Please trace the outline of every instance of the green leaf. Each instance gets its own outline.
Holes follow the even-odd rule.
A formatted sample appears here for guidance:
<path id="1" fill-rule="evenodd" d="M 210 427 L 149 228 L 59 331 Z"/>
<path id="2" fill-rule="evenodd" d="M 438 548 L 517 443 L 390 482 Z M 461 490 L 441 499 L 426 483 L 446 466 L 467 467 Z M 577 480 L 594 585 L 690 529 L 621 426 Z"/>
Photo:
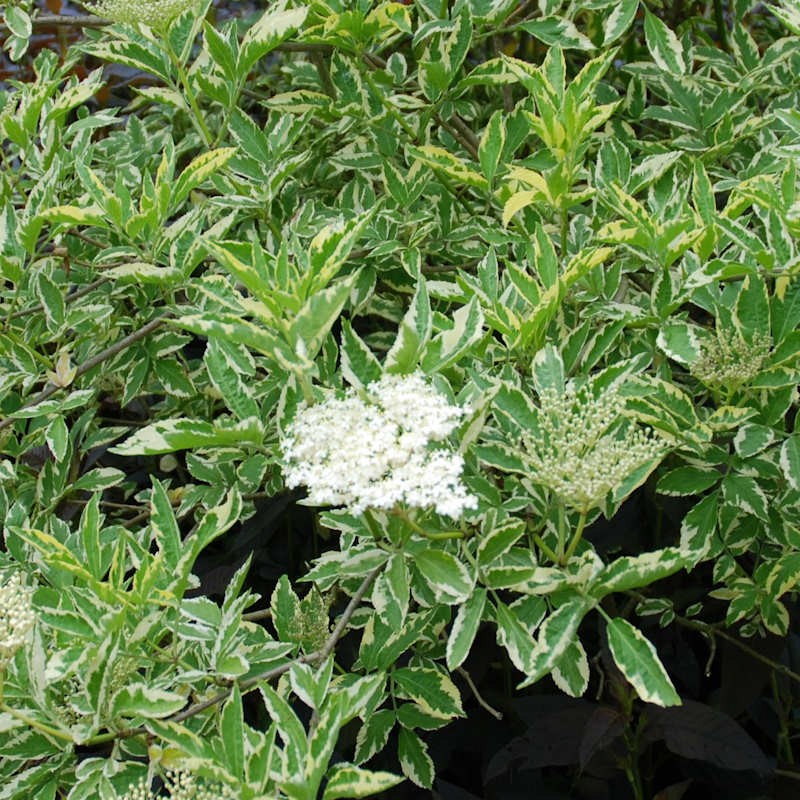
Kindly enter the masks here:
<path id="1" fill-rule="evenodd" d="M 66 458 L 70 445 L 69 432 L 63 416 L 56 416 L 47 427 L 45 431 L 45 440 L 49 449 L 57 461 L 62 461 Z"/>
<path id="2" fill-rule="evenodd" d="M 591 50 L 595 47 L 586 36 L 580 33 L 572 21 L 555 15 L 551 15 L 521 23 L 517 26 L 531 35 L 548 45 L 567 49 L 574 48 L 584 50 Z"/>
<path id="3" fill-rule="evenodd" d="M 247 32 L 241 41 L 238 73 L 242 79 L 247 76 L 255 62 L 271 51 L 303 25 L 309 9 L 305 6 L 293 9 L 278 8 L 269 8 L 262 16 Z"/>
<path id="4" fill-rule="evenodd" d="M 548 391 L 553 391 L 560 395 L 564 392 L 565 381 L 564 364 L 558 349 L 551 344 L 547 344 L 535 356 L 533 362 L 533 378 L 537 393 Z"/>
<path id="5" fill-rule="evenodd" d="M 150 687 L 143 683 L 132 683 L 122 688 L 114 697 L 111 704 L 111 716 L 120 716 L 130 718 L 142 717 L 146 719 L 162 719 L 170 716 L 185 707 L 187 701 L 185 697 L 178 693 Z"/>
<path id="6" fill-rule="evenodd" d="M 382 709 L 366 717 L 364 723 L 359 730 L 356 739 L 355 761 L 360 764 L 368 760 L 385 747 L 396 720 L 394 711 L 390 709 Z"/>
<path id="7" fill-rule="evenodd" d="M 226 702 L 220 715 L 220 730 L 225 756 L 226 769 L 238 779 L 244 778 L 245 754 L 245 735 L 243 711 L 241 693 L 238 686 L 234 685 L 230 696 Z"/>
<path id="8" fill-rule="evenodd" d="M 293 589 L 287 575 L 282 575 L 278 581 L 272 594 L 270 604 L 272 622 L 280 640 L 286 642 L 296 641 L 294 635 L 296 631 L 298 616 L 300 612 L 300 601 Z"/>
<path id="9" fill-rule="evenodd" d="M 606 47 L 615 41 L 629 29 L 635 19 L 639 6 L 639 0 L 617 0 L 617 2 L 611 4 L 612 10 L 609 16 L 605 19 L 603 27 L 604 38 L 603 39 L 603 47 Z"/>
<path id="10" fill-rule="evenodd" d="M 341 342 L 340 351 L 342 375 L 349 384 L 357 388 L 363 388 L 379 380 L 382 374 L 382 368 L 376 356 L 354 330 L 349 320 L 343 318 L 341 326 Z"/>
<path id="11" fill-rule="evenodd" d="M 410 580 L 404 554 L 394 553 L 387 563 L 385 570 L 376 579 L 373 587 L 372 596 L 373 606 L 382 620 L 391 627 L 397 629 L 402 628 L 409 605 Z"/>
<path id="12" fill-rule="evenodd" d="M 738 474 L 728 474 L 722 482 L 723 495 L 726 502 L 747 513 L 751 514 L 764 522 L 768 522 L 768 503 L 766 495 L 754 478 Z"/>
<path id="13" fill-rule="evenodd" d="M 787 592 L 793 590 L 800 582 L 800 552 L 790 552 L 782 555 L 771 567 L 765 585 L 766 590 L 770 593 L 773 598 L 778 598 Z"/>
<path id="14" fill-rule="evenodd" d="M 124 442 L 110 450 L 114 453 L 125 456 L 163 454 L 188 449 L 218 446 L 229 446 L 243 443 L 260 444 L 263 438 L 263 432 L 259 420 L 253 418 L 235 423 L 220 420 L 215 423 L 199 420 L 183 419 L 163 420 L 142 428 Z"/>
<path id="15" fill-rule="evenodd" d="M 786 439 L 781 447 L 779 463 L 785 478 L 789 485 L 795 490 L 800 490 L 800 434 L 794 434 Z"/>
<path id="16" fill-rule="evenodd" d="M 405 667 L 392 671 L 392 679 L 396 685 L 395 694 L 418 704 L 423 711 L 431 716 L 445 719 L 464 715 L 459 692 L 455 685 L 449 677 L 435 669 L 420 667 Z"/>
<path id="17" fill-rule="evenodd" d="M 432 316 L 426 281 L 420 277 L 410 306 L 401 323 L 394 343 L 387 354 L 384 364 L 384 368 L 387 373 L 407 374 L 414 371 L 429 341 L 432 328 Z"/>
<path id="18" fill-rule="evenodd" d="M 535 641 L 525 626 L 521 623 L 514 610 L 498 599 L 495 603 L 495 612 L 497 627 L 497 642 L 506 649 L 512 662 L 517 669 L 526 673 L 529 669 L 535 646 Z"/>
<path id="19" fill-rule="evenodd" d="M 483 173 L 489 183 L 493 182 L 503 151 L 506 139 L 506 134 L 504 121 L 505 113 L 499 110 L 491 116 L 482 136 L 479 147 L 479 159 Z"/>
<path id="20" fill-rule="evenodd" d="M 307 279 L 309 280 L 309 295 L 326 287 L 337 274 L 349 256 L 352 249 L 372 216 L 372 212 L 365 212 L 347 221 L 339 220 L 326 226 L 314 237 L 309 246 L 308 253 L 310 269 Z"/>
<path id="21" fill-rule="evenodd" d="M 294 351 L 302 353 L 303 357 L 312 360 L 317 356 L 329 331 L 338 318 L 348 298 L 356 276 L 355 273 L 346 279 L 312 294 L 296 315 L 291 325 L 290 334 Z"/>
<path id="22" fill-rule="evenodd" d="M 177 208 L 189 195 L 192 190 L 200 186 L 206 179 L 224 166 L 233 156 L 236 152 L 236 148 L 230 147 L 225 147 L 206 152 L 198 156 L 186 167 L 178 178 L 171 196 L 171 203 L 173 208 Z"/>
<path id="23" fill-rule="evenodd" d="M 440 602 L 451 604 L 463 602 L 471 595 L 474 585 L 474 581 L 466 567 L 450 553 L 437 549 L 429 548 L 417 554 L 413 563 Z"/>
<path id="24" fill-rule="evenodd" d="M 767 426 L 753 423 L 745 423 L 737 431 L 733 441 L 734 447 L 738 455 L 743 458 L 748 458 L 762 451 L 774 441 L 775 433 L 772 428 Z"/>
<path id="25" fill-rule="evenodd" d="M 435 101 L 447 89 L 454 79 L 464 60 L 471 44 L 473 28 L 469 6 L 465 5 L 459 15 L 449 26 L 448 34 L 434 37 L 431 43 L 425 50 L 419 61 L 419 84 L 428 100 Z"/>
<path id="26" fill-rule="evenodd" d="M 668 576 L 689 565 L 689 560 L 685 552 L 676 548 L 665 548 L 633 556 L 621 557 L 609 564 L 597 575 L 592 588 L 592 595 L 599 598 L 611 593 L 627 591 L 649 585 Z"/>
<path id="27" fill-rule="evenodd" d="M 259 688 L 268 713 L 275 723 L 278 730 L 278 734 L 284 743 L 287 771 L 289 775 L 299 775 L 305 772 L 308 747 L 305 729 L 299 719 L 290 706 L 268 683 L 260 682 Z"/>
<path id="28" fill-rule="evenodd" d="M 665 473 L 658 482 L 656 489 L 658 493 L 670 496 L 688 496 L 700 494 L 721 480 L 722 475 L 717 469 L 688 466 L 682 466 Z"/>
<path id="29" fill-rule="evenodd" d="M 402 771 L 407 778 L 420 787 L 429 789 L 433 786 L 434 772 L 434 765 L 428 753 L 427 745 L 413 732 L 405 728 L 400 728 L 398 736 L 398 757 Z"/>
<path id="30" fill-rule="evenodd" d="M 526 528 L 525 520 L 516 518 L 509 518 L 499 523 L 485 536 L 481 538 L 477 553 L 478 563 L 482 566 L 489 566 L 494 561 L 510 550 L 513 545 L 524 535 Z"/>
<path id="31" fill-rule="evenodd" d="M 681 700 L 672 683 L 651 642 L 636 628 L 624 619 L 617 618 L 609 621 L 607 628 L 607 633 L 609 648 L 616 664 L 624 676 L 629 681 L 643 701 L 662 706 L 681 705 Z"/>
<path id="32" fill-rule="evenodd" d="M 426 347 L 421 362 L 422 369 L 427 373 L 434 374 L 444 369 L 456 361 L 469 350 L 471 346 L 481 338 L 483 333 L 484 316 L 477 298 L 473 296 L 467 304 L 456 311 L 453 316 L 453 327 L 437 334 Z"/>
<path id="33" fill-rule="evenodd" d="M 766 337 L 770 335 L 770 310 L 769 299 L 765 283 L 759 276 L 749 275 L 744 278 L 736 301 L 734 321 L 746 341 L 752 341 L 754 335 Z"/>
<path id="34" fill-rule="evenodd" d="M 587 655 L 580 641 L 577 639 L 568 645 L 553 667 L 551 675 L 556 686 L 571 697 L 581 697 L 587 689 L 590 675 Z"/>
<path id="35" fill-rule="evenodd" d="M 658 347 L 669 357 L 683 366 L 688 366 L 697 361 L 702 352 L 703 332 L 699 327 L 677 320 L 668 320 L 659 330 L 657 341 Z"/>
<path id="36" fill-rule="evenodd" d="M 360 798 L 384 792 L 403 781 L 403 778 L 388 772 L 367 770 L 350 764 L 342 763 L 334 766 L 328 773 L 326 786 L 322 800 L 336 800 L 340 798 Z"/>
<path id="37" fill-rule="evenodd" d="M 677 75 L 683 75 L 686 71 L 683 47 L 674 32 L 645 7 L 645 20 L 644 27 L 646 43 L 656 65 L 664 71 Z"/>
<path id="38" fill-rule="evenodd" d="M 540 629 L 535 649 L 531 656 L 526 678 L 518 687 L 522 688 L 536 682 L 549 672 L 575 638 L 579 625 L 590 606 L 587 598 L 573 598 L 562 605 L 546 618 Z"/>
<path id="39" fill-rule="evenodd" d="M 242 421 L 251 418 L 258 418 L 260 411 L 259 407 L 254 398 L 252 389 L 245 380 L 231 351 L 232 347 L 228 342 L 213 337 L 208 343 L 203 359 L 211 381 L 219 392 L 228 408 Z"/>
<path id="40" fill-rule="evenodd" d="M 160 551 L 164 557 L 166 566 L 170 570 L 174 569 L 179 562 L 182 547 L 180 530 L 170 500 L 162 483 L 157 478 L 152 477 L 152 488 L 150 500 L 150 528 Z"/>
<path id="41" fill-rule="evenodd" d="M 446 662 L 449 670 L 454 670 L 464 662 L 469 653 L 481 622 L 486 600 L 486 590 L 482 588 L 476 588 L 473 593 L 459 608 L 447 641 L 446 654 Z"/>
<path id="42" fill-rule="evenodd" d="M 9 30 L 13 35 L 22 39 L 28 39 L 32 34 L 32 23 L 30 17 L 23 8 L 13 5 L 4 7 L 4 18 Z"/>
<path id="43" fill-rule="evenodd" d="M 680 549 L 692 555 L 697 560 L 710 551 L 717 526 L 718 506 L 718 492 L 713 492 L 695 505 L 685 516 L 681 526 L 681 532 Z"/>

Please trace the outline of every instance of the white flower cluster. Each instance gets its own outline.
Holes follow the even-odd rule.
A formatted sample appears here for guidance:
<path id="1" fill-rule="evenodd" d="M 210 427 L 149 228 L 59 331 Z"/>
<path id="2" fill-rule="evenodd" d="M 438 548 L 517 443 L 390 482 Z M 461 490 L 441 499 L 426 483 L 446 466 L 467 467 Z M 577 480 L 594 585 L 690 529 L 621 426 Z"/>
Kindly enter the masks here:
<path id="1" fill-rule="evenodd" d="M 540 396 L 540 430 L 524 441 L 529 460 L 536 473 L 535 479 L 552 490 L 567 507 L 583 512 L 602 506 L 606 496 L 633 472 L 657 456 L 663 449 L 663 442 L 622 418 L 621 410 L 623 403 L 616 390 L 608 390 L 595 397 L 584 389 L 576 392 L 543 391 Z"/>
<path id="2" fill-rule="evenodd" d="M 115 22 L 128 24 L 141 23 L 156 29 L 165 28 L 171 20 L 196 4 L 196 0 L 97 0 L 93 2 L 87 2 L 83 4 L 95 14 Z"/>
<path id="3" fill-rule="evenodd" d="M 457 519 L 465 509 L 477 507 L 477 499 L 467 494 L 461 480 L 464 458 L 451 450 L 430 448 L 430 443 L 444 440 L 457 425 L 464 410 L 450 404 L 418 374 L 402 376 L 387 375 L 367 387 L 363 398 L 351 390 L 343 398 L 331 397 L 319 404 L 302 408 L 288 430 L 282 445 L 285 462 L 284 476 L 288 487 L 306 486 L 309 491 L 308 502 L 317 506 L 344 505 L 357 514 L 369 508 L 390 509 L 399 504 L 420 508 L 433 507 L 439 513 Z"/>
<path id="4" fill-rule="evenodd" d="M 185 770 L 180 770 L 168 773 L 165 783 L 168 790 L 170 800 L 235 800 L 236 796 L 232 788 L 217 782 L 208 782 Z M 150 781 L 144 778 L 130 787 L 118 800 L 160 800 L 162 795 L 153 793 L 150 788 Z"/>
<path id="5" fill-rule="evenodd" d="M 17 650 L 25 643 L 28 633 L 32 628 L 35 622 L 35 616 L 32 605 L 32 589 L 23 585 L 18 574 L 14 574 L 0 589 L 0 669 L 9 662 Z"/>

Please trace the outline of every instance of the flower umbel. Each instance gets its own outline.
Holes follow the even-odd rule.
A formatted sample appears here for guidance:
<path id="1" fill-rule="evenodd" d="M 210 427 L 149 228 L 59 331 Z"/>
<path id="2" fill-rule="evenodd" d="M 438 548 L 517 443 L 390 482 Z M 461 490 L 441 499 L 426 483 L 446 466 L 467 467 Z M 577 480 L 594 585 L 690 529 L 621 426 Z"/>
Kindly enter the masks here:
<path id="1" fill-rule="evenodd" d="M 286 482 L 288 487 L 305 486 L 309 489 L 308 502 L 314 505 L 345 505 L 358 514 L 369 508 L 389 509 L 401 504 L 413 507 L 433 507 L 439 513 L 457 519 L 465 509 L 476 507 L 477 499 L 467 494 L 460 480 L 464 458 L 449 449 L 430 447 L 431 443 L 440 442 L 453 431 L 464 411 L 451 405 L 418 374 L 403 376 L 387 375 L 367 387 L 364 398 L 351 390 L 342 398 L 330 397 L 320 404 L 302 408 L 288 430 L 283 443 Z"/>
<path id="2" fill-rule="evenodd" d="M 760 373 L 771 351 L 772 343 L 771 337 L 756 333 L 749 342 L 736 331 L 730 330 L 718 330 L 716 339 L 704 347 L 700 356 L 690 367 L 692 374 L 709 387 L 715 388 L 721 386 L 734 388 L 747 384 Z"/>
<path id="3" fill-rule="evenodd" d="M 663 449 L 663 443 L 647 431 L 638 427 L 623 417 L 621 410 L 623 402 L 616 390 L 610 389 L 595 395 L 585 386 L 582 390 L 558 392 L 551 389 L 540 392 L 539 430 L 526 437 L 524 443 L 528 458 L 536 473 L 535 479 L 552 490 L 566 507 L 582 512 L 602 506 L 606 496 L 632 474 L 658 456 Z"/>
<path id="4" fill-rule="evenodd" d="M 32 589 L 23 585 L 18 574 L 14 574 L 0 589 L 0 668 L 4 667 L 13 657 L 15 653 L 25 642 L 28 634 L 35 622 L 35 616 L 32 606 Z"/>
<path id="5" fill-rule="evenodd" d="M 231 788 L 220 783 L 206 781 L 185 770 L 178 770 L 167 774 L 165 784 L 168 791 L 170 800 L 233 800 L 237 796 Z M 149 788 L 150 783 L 147 779 L 143 779 L 129 788 L 118 800 L 158 800 L 162 795 L 153 793 Z"/>
<path id="6" fill-rule="evenodd" d="M 197 4 L 197 0 L 96 0 L 96 2 L 87 2 L 83 4 L 95 14 L 115 22 L 128 24 L 141 23 L 156 29 L 166 28 L 171 21 L 186 10 Z"/>

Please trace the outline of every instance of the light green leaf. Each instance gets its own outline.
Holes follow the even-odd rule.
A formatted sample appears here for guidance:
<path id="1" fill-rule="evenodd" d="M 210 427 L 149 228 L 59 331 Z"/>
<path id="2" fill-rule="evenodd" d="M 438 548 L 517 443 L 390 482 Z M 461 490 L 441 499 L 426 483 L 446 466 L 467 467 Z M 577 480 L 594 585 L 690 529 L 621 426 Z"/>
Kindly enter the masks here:
<path id="1" fill-rule="evenodd" d="M 278 8 L 269 8 L 255 24 L 249 29 L 243 38 L 241 43 L 238 70 L 239 76 L 246 76 L 257 61 L 272 50 L 303 24 L 309 9 L 308 5 L 292 9 L 283 8 L 279 4 Z"/>
<path id="2" fill-rule="evenodd" d="M 334 766 L 328 773 L 326 786 L 322 800 L 338 800 L 338 798 L 360 798 L 365 797 L 383 792 L 402 782 L 403 778 L 388 772 L 367 770 L 350 764 L 342 763 Z"/>
<path id="3" fill-rule="evenodd" d="M 608 622 L 607 633 L 609 647 L 615 662 L 625 677 L 629 681 L 643 701 L 662 706 L 681 705 L 681 700 L 672 683 L 651 642 L 636 628 L 624 619 L 616 618 Z"/>

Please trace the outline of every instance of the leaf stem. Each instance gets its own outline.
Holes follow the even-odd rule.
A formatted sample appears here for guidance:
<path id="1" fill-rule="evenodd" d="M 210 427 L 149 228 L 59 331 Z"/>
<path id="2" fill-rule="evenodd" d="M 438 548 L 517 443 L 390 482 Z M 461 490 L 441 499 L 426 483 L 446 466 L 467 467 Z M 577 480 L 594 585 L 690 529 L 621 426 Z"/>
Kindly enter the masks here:
<path id="1" fill-rule="evenodd" d="M 582 538 L 588 513 L 588 510 L 584 509 L 580 511 L 580 516 L 576 530 L 564 556 L 562 560 L 562 565 L 566 565 L 570 560 Z"/>

